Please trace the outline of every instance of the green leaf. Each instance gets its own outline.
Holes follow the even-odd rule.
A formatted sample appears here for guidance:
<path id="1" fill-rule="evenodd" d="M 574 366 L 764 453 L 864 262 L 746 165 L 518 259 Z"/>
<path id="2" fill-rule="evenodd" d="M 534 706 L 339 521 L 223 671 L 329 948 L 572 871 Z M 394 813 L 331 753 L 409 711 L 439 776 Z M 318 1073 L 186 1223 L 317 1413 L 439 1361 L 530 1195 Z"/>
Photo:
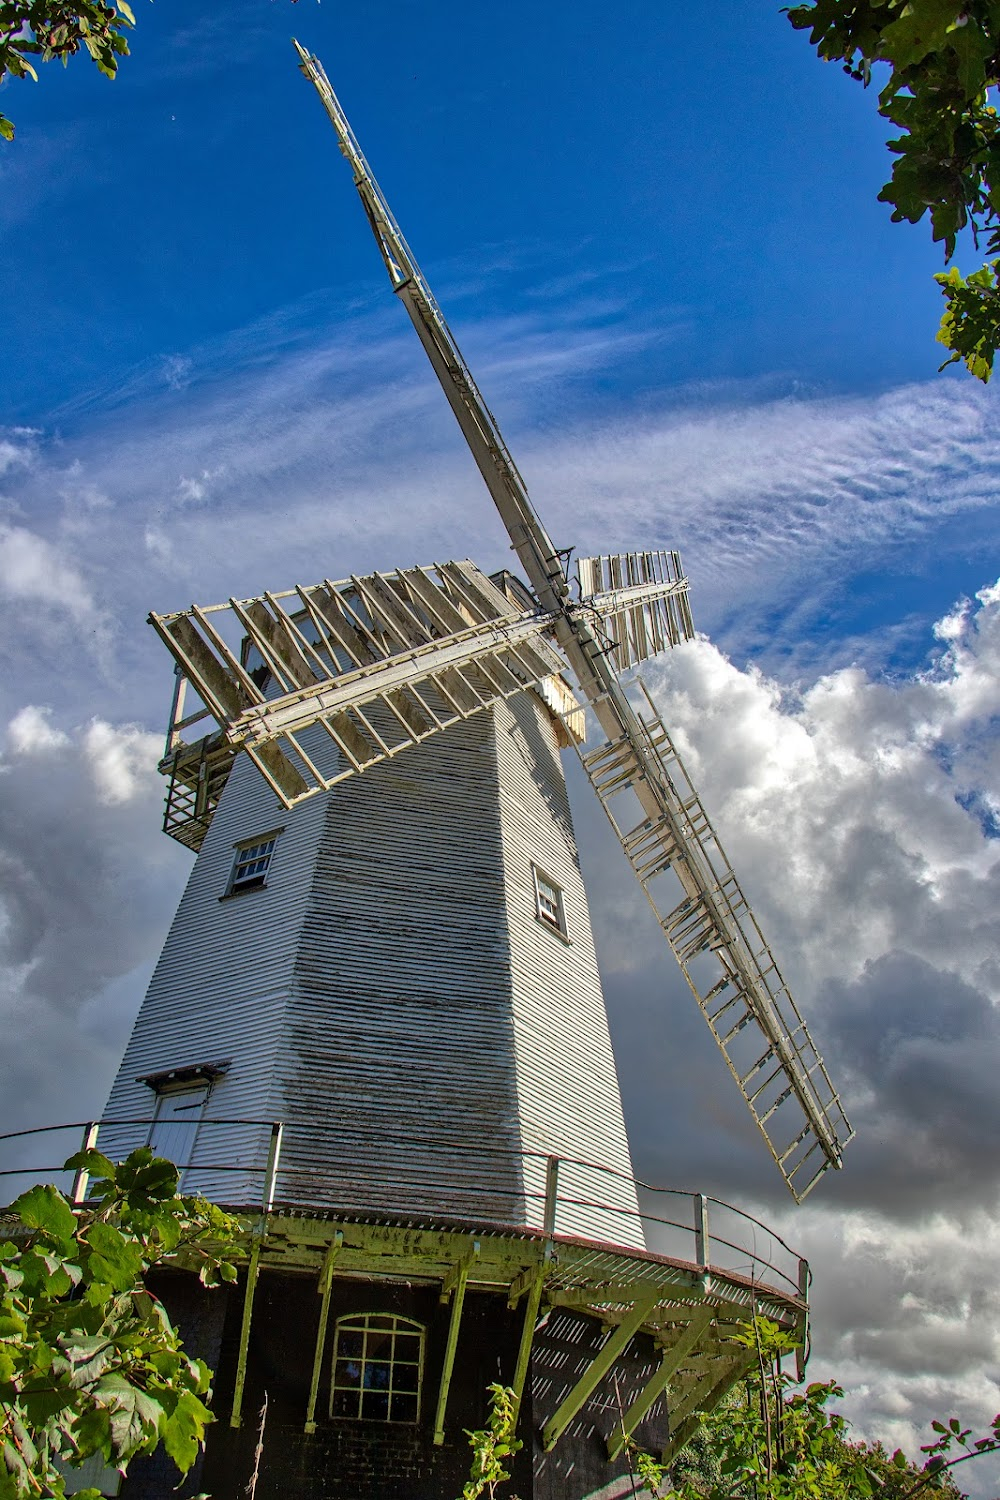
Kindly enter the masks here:
<path id="1" fill-rule="evenodd" d="M 100 1281 L 120 1291 L 130 1290 L 141 1277 L 144 1267 L 144 1261 L 141 1249 L 133 1242 L 128 1241 L 122 1233 L 112 1225 L 98 1221 L 89 1227 L 86 1236 L 91 1252 L 88 1264 L 89 1273 Z"/>
<path id="2" fill-rule="evenodd" d="M 117 1182 L 120 1189 L 126 1193 L 132 1203 L 146 1206 L 148 1200 L 161 1201 L 175 1197 L 179 1171 L 174 1164 L 163 1158 L 154 1158 L 149 1147 L 142 1147 L 132 1152 L 117 1170 Z"/>
<path id="3" fill-rule="evenodd" d="M 53 1185 L 37 1185 L 20 1196 L 11 1207 L 28 1229 L 37 1229 L 51 1236 L 64 1248 L 71 1249 L 75 1246 L 76 1218 L 71 1207 L 63 1195 Z"/>
<path id="4" fill-rule="evenodd" d="M 0 1308 L 0 1341 L 20 1339 L 26 1331 L 26 1323 L 24 1318 L 18 1313 L 12 1309 Z"/>
<path id="5" fill-rule="evenodd" d="M 107 1409 L 109 1418 L 111 1451 L 116 1462 L 126 1462 L 141 1448 L 155 1443 L 162 1417 L 162 1406 L 120 1374 L 111 1374 L 101 1378 L 93 1393 L 95 1401 Z"/>
<path id="6" fill-rule="evenodd" d="M 66 1170 L 84 1170 L 94 1178 L 114 1183 L 116 1170 L 114 1164 L 102 1153 L 93 1147 L 84 1149 L 69 1157 L 63 1165 Z"/>
<path id="7" fill-rule="evenodd" d="M 192 1392 L 182 1392 L 170 1416 L 161 1425 L 160 1434 L 166 1451 L 182 1474 L 186 1474 L 195 1460 L 203 1442 L 206 1425 L 214 1420 L 213 1414 Z"/>
<path id="8" fill-rule="evenodd" d="M 92 1404 L 85 1407 L 74 1428 L 74 1434 L 81 1457 L 87 1457 L 98 1452 L 106 1459 L 111 1459 L 111 1444 L 110 1419 L 108 1411 L 102 1406 Z"/>

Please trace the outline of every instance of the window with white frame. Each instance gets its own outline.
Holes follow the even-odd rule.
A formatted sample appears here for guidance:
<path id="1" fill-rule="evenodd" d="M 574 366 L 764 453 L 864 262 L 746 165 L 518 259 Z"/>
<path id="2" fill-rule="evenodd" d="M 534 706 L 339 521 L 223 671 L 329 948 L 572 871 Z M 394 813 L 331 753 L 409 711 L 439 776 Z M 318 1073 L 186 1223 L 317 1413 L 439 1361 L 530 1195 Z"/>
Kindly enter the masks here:
<path id="1" fill-rule="evenodd" d="M 235 856 L 226 892 L 227 896 L 266 886 L 266 878 L 276 844 L 281 830 L 277 830 L 251 841 L 241 842 L 235 846 Z"/>
<path id="2" fill-rule="evenodd" d="M 563 890 L 536 865 L 532 865 L 537 916 L 540 921 L 556 930 L 563 938 L 567 937 Z"/>
<path id="3" fill-rule="evenodd" d="M 347 1315 L 337 1320 L 333 1353 L 333 1374 L 330 1397 L 330 1416 L 398 1423 L 415 1423 L 419 1417 L 425 1331 L 421 1324 L 394 1314 L 368 1313 Z"/>

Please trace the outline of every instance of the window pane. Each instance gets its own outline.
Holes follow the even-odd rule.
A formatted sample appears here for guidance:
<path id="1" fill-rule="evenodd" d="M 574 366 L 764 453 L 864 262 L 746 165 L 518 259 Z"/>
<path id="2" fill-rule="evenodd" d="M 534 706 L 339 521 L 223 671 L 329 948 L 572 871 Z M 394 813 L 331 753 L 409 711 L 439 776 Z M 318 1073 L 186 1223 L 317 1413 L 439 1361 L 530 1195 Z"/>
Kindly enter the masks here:
<path id="1" fill-rule="evenodd" d="M 387 1421 L 389 1416 L 389 1394 L 377 1391 L 364 1391 L 362 1398 L 361 1416 L 366 1419 Z"/>
<path id="2" fill-rule="evenodd" d="M 424 1334 L 420 1326 L 393 1314 L 368 1314 L 346 1317 L 337 1323 L 334 1344 L 330 1416 L 377 1421 L 414 1422 L 418 1415 L 420 1377 Z"/>
<path id="3" fill-rule="evenodd" d="M 337 1417 L 355 1418 L 359 1417 L 360 1397 L 360 1392 L 348 1391 L 335 1391 L 331 1405 L 331 1415 Z"/>
<path id="4" fill-rule="evenodd" d="M 364 1377 L 364 1385 L 366 1389 L 383 1390 L 388 1390 L 390 1386 L 392 1366 L 389 1362 L 366 1363 Z"/>
<path id="5" fill-rule="evenodd" d="M 397 1422 L 416 1422 L 418 1413 L 417 1408 L 417 1394 L 406 1394 L 394 1393 L 391 1398 L 390 1420 Z"/>
<path id="6" fill-rule="evenodd" d="M 230 885 L 231 890 L 263 885 L 277 838 L 276 836 L 236 850 Z"/>
<path id="7" fill-rule="evenodd" d="M 419 1366 L 395 1363 L 393 1367 L 393 1388 L 397 1391 L 417 1393 L 418 1387 Z"/>
<path id="8" fill-rule="evenodd" d="M 360 1383 L 362 1366 L 359 1361 L 338 1359 L 336 1367 L 335 1384 L 338 1388 L 345 1387 L 357 1387 Z"/>

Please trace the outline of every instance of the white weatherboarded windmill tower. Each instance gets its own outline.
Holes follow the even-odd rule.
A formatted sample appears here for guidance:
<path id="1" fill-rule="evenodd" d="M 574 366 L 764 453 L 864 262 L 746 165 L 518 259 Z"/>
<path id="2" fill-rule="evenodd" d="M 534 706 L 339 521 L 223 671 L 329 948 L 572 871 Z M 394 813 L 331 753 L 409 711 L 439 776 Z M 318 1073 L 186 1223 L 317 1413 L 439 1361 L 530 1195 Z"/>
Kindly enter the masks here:
<path id="1" fill-rule="evenodd" d="M 317 61 L 295 46 L 335 128 L 387 267 L 507 529 L 525 582 L 459 561 L 321 583 L 151 618 L 178 669 L 168 742 L 166 831 L 199 853 L 112 1092 L 102 1143 L 132 1143 L 140 1130 L 187 1169 L 187 1184 L 230 1204 L 263 1205 L 238 1306 L 224 1322 L 188 1312 L 219 1372 L 232 1427 L 211 1443 L 202 1484 L 225 1496 L 246 1484 L 244 1406 L 266 1389 L 286 1433 L 258 1494 L 450 1496 L 464 1465 L 462 1427 L 473 1425 L 489 1379 L 514 1384 L 528 1440 L 515 1485 L 522 1497 L 630 1493 L 625 1435 L 634 1431 L 669 1454 L 687 1437 L 693 1412 L 717 1400 L 744 1369 L 745 1354 L 728 1336 L 753 1299 L 792 1328 L 804 1322 L 805 1280 L 781 1291 L 773 1277 L 714 1264 L 703 1198 L 694 1202 L 694 1252 L 677 1259 L 659 1253 L 669 1215 L 646 1248 L 559 752 L 574 745 L 779 1169 L 798 1200 L 839 1157 L 851 1132 L 823 1065 L 656 710 L 635 710 L 617 675 L 692 634 L 685 582 L 676 553 L 646 551 L 582 560 L 576 591 Z M 586 713 L 600 726 L 596 749 L 583 744 Z M 142 1476 L 127 1480 L 125 1494 L 158 1493 Z"/>

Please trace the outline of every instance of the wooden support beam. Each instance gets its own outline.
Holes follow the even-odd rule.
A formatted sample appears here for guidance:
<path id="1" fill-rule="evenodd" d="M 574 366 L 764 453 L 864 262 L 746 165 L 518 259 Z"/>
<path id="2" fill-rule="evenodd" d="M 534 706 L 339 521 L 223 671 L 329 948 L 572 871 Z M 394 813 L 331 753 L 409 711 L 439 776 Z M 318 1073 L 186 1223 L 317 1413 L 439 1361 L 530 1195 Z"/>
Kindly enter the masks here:
<path id="1" fill-rule="evenodd" d="M 623 1415 L 621 1421 L 608 1440 L 608 1457 L 613 1460 L 621 1452 L 632 1433 L 665 1389 L 685 1358 L 693 1349 L 712 1321 L 715 1309 L 706 1306 L 696 1314 L 675 1344 L 664 1350 L 660 1366 Z"/>
<path id="2" fill-rule="evenodd" d="M 440 1447 L 444 1441 L 444 1424 L 448 1396 L 453 1369 L 469 1271 L 480 1253 L 480 1243 L 475 1241 L 469 1254 L 461 1260 L 449 1275 L 445 1282 L 454 1280 L 450 1293 L 452 1297 L 451 1314 L 440 1383 L 433 1436 L 433 1444 Z M 443 1288 L 441 1301 L 445 1301 L 448 1294 Z"/>
<path id="3" fill-rule="evenodd" d="M 230 1424 L 231 1428 L 239 1428 L 241 1420 L 242 1404 L 246 1373 L 249 1341 L 251 1328 L 255 1293 L 259 1272 L 259 1266 L 264 1233 L 263 1224 L 256 1234 L 247 1269 L 242 1321 Z"/>
<path id="4" fill-rule="evenodd" d="M 650 1315 L 660 1299 L 660 1289 L 656 1288 L 635 1306 L 608 1339 L 577 1383 L 566 1396 L 543 1430 L 542 1441 L 545 1451 L 551 1450 L 559 1438 L 632 1339 L 635 1334 Z"/>
<path id="5" fill-rule="evenodd" d="M 756 1355 L 745 1358 L 738 1358 L 726 1364 L 722 1372 L 713 1371 L 694 1385 L 677 1409 L 671 1412 L 671 1436 L 661 1455 L 661 1461 L 668 1465 L 684 1447 L 700 1424 L 698 1419 L 700 1412 L 713 1410 L 738 1380 L 742 1378 L 755 1361 Z"/>
<path id="6" fill-rule="evenodd" d="M 546 1274 L 547 1267 L 543 1261 L 535 1270 L 528 1294 L 515 1372 L 512 1384 L 514 1416 L 512 1430 L 516 1431 L 521 1402 L 529 1368 L 531 1351 Z"/>
<path id="7" fill-rule="evenodd" d="M 305 1433 L 312 1433 L 316 1431 L 315 1412 L 322 1369 L 333 1281 L 333 1271 L 337 1256 L 343 1244 L 344 1236 L 342 1230 L 337 1230 L 333 1242 L 328 1246 L 318 1280 L 317 1289 L 322 1298 L 317 1333 L 311 1382 L 304 1428 Z"/>
<path id="8" fill-rule="evenodd" d="M 447 1303 L 458 1286 L 466 1280 L 472 1263 L 480 1257 L 481 1251 L 481 1245 L 479 1241 L 474 1241 L 470 1251 L 453 1265 L 443 1279 L 439 1301 L 443 1304 Z"/>
<path id="9" fill-rule="evenodd" d="M 517 1276 L 511 1281 L 508 1292 L 508 1308 L 514 1309 L 521 1298 L 534 1284 L 539 1268 L 538 1263 L 528 1266 L 521 1270 Z"/>

